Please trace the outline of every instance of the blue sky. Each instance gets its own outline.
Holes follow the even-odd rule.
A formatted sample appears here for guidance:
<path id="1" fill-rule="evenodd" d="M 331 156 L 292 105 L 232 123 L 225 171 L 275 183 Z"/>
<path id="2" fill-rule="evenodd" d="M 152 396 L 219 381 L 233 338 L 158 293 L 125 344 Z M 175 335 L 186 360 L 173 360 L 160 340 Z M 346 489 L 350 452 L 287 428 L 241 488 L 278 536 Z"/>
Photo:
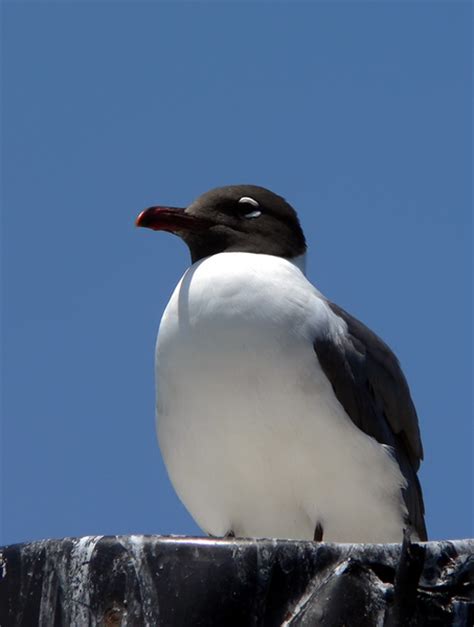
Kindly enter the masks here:
<path id="1" fill-rule="evenodd" d="M 3 3 L 3 7 L 3 174 L 2 193 L 3 276 L 2 543 L 85 534 L 146 533 L 199 533 L 167 480 L 154 435 L 153 349 L 159 319 L 174 286 L 189 262 L 187 248 L 174 236 L 133 228 L 135 214 L 150 204 L 185 205 L 212 186 L 245 182 L 264 185 L 285 196 L 298 210 L 309 241 L 309 278 L 328 296 L 376 330 L 395 350 L 407 375 L 420 418 L 426 457 L 421 474 L 431 538 L 455 538 L 473 536 L 472 395 L 472 261 L 470 105 L 470 3 L 389 2 L 221 3 Z"/>

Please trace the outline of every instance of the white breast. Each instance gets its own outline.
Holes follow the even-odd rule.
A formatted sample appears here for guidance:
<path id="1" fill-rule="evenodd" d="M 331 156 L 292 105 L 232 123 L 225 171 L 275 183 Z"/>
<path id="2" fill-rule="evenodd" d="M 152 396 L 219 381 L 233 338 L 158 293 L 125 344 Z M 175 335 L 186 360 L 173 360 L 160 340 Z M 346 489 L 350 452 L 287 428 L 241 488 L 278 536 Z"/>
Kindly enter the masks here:
<path id="1" fill-rule="evenodd" d="M 312 539 L 317 522 L 323 526 L 325 541 L 377 542 L 401 540 L 405 507 L 400 494 L 404 480 L 388 449 L 355 427 L 336 398 L 330 384 L 321 369 L 312 345 L 315 337 L 324 334 L 336 339 L 345 332 L 345 323 L 331 312 L 324 299 L 293 263 L 277 257 L 244 253 L 221 253 L 194 264 L 181 279 L 163 315 L 158 336 L 156 356 L 158 438 L 165 462 L 177 493 L 200 526 L 212 535 L 222 535 L 231 530 L 238 536 Z"/>

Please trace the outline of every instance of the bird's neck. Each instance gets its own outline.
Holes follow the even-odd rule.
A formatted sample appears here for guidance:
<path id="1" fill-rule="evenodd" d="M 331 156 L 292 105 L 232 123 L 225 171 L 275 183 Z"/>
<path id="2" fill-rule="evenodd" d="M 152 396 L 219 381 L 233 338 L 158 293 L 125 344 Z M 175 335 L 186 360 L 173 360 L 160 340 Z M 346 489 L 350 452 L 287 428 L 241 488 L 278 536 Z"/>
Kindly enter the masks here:
<path id="1" fill-rule="evenodd" d="M 303 254 L 293 258 L 289 258 L 288 260 L 301 270 L 301 271 L 305 276 L 306 274 L 306 252 Z"/>

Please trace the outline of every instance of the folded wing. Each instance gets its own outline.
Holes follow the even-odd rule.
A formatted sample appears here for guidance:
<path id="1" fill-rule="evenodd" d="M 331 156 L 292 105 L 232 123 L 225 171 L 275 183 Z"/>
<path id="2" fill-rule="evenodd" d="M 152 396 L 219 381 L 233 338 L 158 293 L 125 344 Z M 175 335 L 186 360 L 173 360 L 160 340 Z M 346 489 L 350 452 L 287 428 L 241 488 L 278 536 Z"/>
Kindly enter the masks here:
<path id="1" fill-rule="evenodd" d="M 426 540 L 427 536 L 424 518 L 424 507 L 421 489 L 416 473 L 423 455 L 417 416 L 407 383 L 396 357 L 387 345 L 372 331 L 337 305 L 327 302 L 332 311 L 347 324 L 347 333 L 336 342 L 331 338 L 318 338 L 314 343 L 316 354 L 323 370 L 331 383 L 336 396 L 350 418 L 356 426 L 382 444 L 389 445 L 393 450 L 407 483 L 403 495 L 408 511 L 407 526 L 416 532 L 421 540 Z"/>

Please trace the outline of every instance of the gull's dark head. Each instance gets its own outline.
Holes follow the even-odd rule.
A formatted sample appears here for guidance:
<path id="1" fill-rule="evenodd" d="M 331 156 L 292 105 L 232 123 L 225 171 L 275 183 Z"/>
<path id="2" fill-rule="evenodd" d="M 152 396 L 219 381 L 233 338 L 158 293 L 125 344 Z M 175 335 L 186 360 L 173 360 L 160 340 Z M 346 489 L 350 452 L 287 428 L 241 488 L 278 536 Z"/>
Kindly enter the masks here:
<path id="1" fill-rule="evenodd" d="M 137 217 L 136 226 L 171 232 L 181 237 L 189 247 L 193 263 L 208 256 L 223 252 L 247 252 L 273 255 L 292 259 L 301 255 L 306 251 L 305 238 L 295 211 L 282 197 L 262 187 L 251 185 L 233 185 L 213 189 L 203 194 L 186 208 L 156 206 L 145 210 Z"/>

